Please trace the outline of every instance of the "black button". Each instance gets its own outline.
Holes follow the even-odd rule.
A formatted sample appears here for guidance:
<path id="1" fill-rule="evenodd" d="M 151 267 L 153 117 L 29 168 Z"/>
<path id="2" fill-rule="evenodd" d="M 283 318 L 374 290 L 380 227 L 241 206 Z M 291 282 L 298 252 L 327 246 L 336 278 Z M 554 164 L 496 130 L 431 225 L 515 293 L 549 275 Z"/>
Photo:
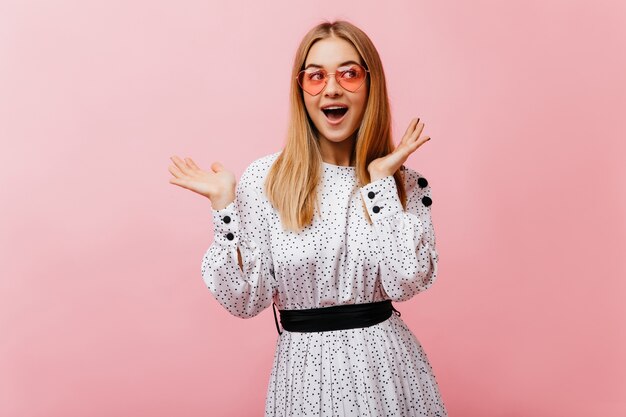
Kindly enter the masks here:
<path id="1" fill-rule="evenodd" d="M 432 199 L 430 197 L 426 196 L 425 195 L 422 199 L 422 203 L 426 206 L 428 207 L 429 206 L 432 204 Z"/>
<path id="2" fill-rule="evenodd" d="M 234 238 L 234 237 L 233 233 L 228 233 L 226 236 L 227 239 L 229 240 L 233 240 Z"/>
<path id="3" fill-rule="evenodd" d="M 230 223 L 231 219 L 229 216 L 225 216 L 223 219 L 224 223 Z"/>
<path id="4" fill-rule="evenodd" d="M 380 211 L 380 207 L 378 206 L 373 206 L 372 210 L 373 210 L 374 213 L 378 213 Z"/>
<path id="5" fill-rule="evenodd" d="M 428 181 L 423 177 L 419 177 L 417 181 L 420 188 L 423 188 L 427 186 L 428 185 Z"/>
<path id="6" fill-rule="evenodd" d="M 368 194 L 368 196 L 371 200 L 372 199 L 375 197 L 375 193 L 372 191 L 371 190 Z"/>

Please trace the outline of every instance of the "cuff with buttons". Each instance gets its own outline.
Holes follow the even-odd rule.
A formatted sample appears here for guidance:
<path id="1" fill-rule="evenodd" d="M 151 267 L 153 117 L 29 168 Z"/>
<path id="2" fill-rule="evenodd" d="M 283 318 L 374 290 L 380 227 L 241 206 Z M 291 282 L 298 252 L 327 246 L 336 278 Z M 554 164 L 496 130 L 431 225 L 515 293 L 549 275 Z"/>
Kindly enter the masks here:
<path id="1" fill-rule="evenodd" d="M 230 204 L 220 210 L 212 209 L 212 216 L 214 228 L 214 238 L 217 242 L 230 245 L 232 244 L 236 244 L 238 240 L 238 231 L 239 219 L 235 201 L 230 203 Z"/>
<path id="2" fill-rule="evenodd" d="M 425 177 L 420 177 L 417 179 L 417 183 L 420 189 L 421 189 L 425 188 L 428 184 L 428 182 Z M 429 196 L 425 195 L 424 195 L 421 200 L 424 205 L 424 206 L 428 207 L 432 204 L 432 200 Z"/>
<path id="3" fill-rule="evenodd" d="M 403 210 L 398 194 L 395 180 L 392 174 L 369 183 L 359 189 L 361 193 L 371 219 L 374 223 L 378 219 L 389 217 Z"/>

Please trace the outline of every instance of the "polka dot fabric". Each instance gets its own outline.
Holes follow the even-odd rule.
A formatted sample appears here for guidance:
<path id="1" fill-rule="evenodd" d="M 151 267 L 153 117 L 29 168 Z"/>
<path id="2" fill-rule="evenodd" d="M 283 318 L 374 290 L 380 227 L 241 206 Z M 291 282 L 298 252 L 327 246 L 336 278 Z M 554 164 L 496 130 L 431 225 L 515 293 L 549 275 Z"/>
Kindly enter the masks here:
<path id="1" fill-rule="evenodd" d="M 235 201 L 220 210 L 213 209 L 214 240 L 203 257 L 201 270 L 204 281 L 215 299 L 232 315 L 243 318 L 253 317 L 274 303 L 278 309 L 304 309 L 388 300 L 398 302 L 405 301 L 430 287 L 436 279 L 438 257 L 430 211 L 433 203 L 429 183 L 421 174 L 408 167 L 404 169 L 408 211 L 403 211 L 393 176 L 384 177 L 358 188 L 354 168 L 323 163 L 323 178 L 318 190 L 320 206 L 312 223 L 299 233 L 283 230 L 278 214 L 265 197 L 263 183 L 269 169 L 278 156 L 278 152 L 258 159 L 251 163 L 238 182 Z M 392 314 L 390 318 L 371 327 L 308 333 L 283 331 L 278 337 L 266 396 L 265 417 L 284 416 L 422 416 L 443 417 L 447 415 L 432 368 L 419 341 L 398 315 Z M 363 212 L 363 201 L 373 224 L 368 223 Z M 243 270 L 238 265 L 237 246 L 241 251 Z"/>

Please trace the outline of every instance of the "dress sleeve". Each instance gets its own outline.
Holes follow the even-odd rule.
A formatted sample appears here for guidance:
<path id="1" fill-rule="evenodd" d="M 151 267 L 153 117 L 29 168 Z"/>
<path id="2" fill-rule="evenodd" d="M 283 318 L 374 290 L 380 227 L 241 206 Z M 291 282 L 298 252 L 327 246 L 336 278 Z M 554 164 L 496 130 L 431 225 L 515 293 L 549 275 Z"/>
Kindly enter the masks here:
<path id="1" fill-rule="evenodd" d="M 379 244 L 379 262 L 382 286 L 384 291 L 392 301 L 404 301 L 429 288 L 435 281 L 437 273 L 438 254 L 436 250 L 434 229 L 431 219 L 431 190 L 427 180 L 416 171 L 406 167 L 404 172 L 407 195 L 407 209 L 404 211 L 398 195 L 395 181 L 393 176 L 384 177 L 363 186 L 360 191 L 371 219 Z"/>
<path id="2" fill-rule="evenodd" d="M 258 314 L 272 303 L 273 294 L 277 287 L 275 279 L 271 254 L 267 207 L 254 177 L 256 171 L 248 167 L 242 175 L 237 185 L 235 200 L 225 207 L 219 210 L 212 209 L 214 240 L 204 255 L 201 267 L 202 277 L 210 292 L 227 311 L 236 317 L 249 318 Z M 239 268 L 237 247 L 241 253 L 243 269 Z"/>

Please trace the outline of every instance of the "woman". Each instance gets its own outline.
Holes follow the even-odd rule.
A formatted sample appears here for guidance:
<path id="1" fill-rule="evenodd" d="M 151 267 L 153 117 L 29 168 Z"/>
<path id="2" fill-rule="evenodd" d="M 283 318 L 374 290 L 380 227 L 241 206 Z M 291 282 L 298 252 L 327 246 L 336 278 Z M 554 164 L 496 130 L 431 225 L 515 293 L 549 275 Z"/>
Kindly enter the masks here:
<path id="1" fill-rule="evenodd" d="M 252 318 L 273 303 L 279 309 L 283 332 L 275 322 L 279 334 L 266 397 L 265 416 L 447 416 L 432 369 L 421 346 L 390 302 L 407 300 L 430 287 L 436 279 L 438 257 L 430 214 L 431 194 L 429 183 L 421 174 L 403 165 L 410 154 L 431 138 L 420 135 L 425 125 L 414 118 L 397 148 L 393 146 L 388 98 L 383 68 L 376 49 L 365 33 L 346 21 L 320 23 L 305 36 L 296 53 L 291 82 L 291 121 L 284 150 L 259 158 L 247 167 L 236 186 L 235 177 L 216 161 L 206 173 L 189 158 L 172 157 L 171 182 L 211 199 L 215 239 L 202 259 L 202 276 L 209 290 L 222 306 L 237 317 Z"/>

